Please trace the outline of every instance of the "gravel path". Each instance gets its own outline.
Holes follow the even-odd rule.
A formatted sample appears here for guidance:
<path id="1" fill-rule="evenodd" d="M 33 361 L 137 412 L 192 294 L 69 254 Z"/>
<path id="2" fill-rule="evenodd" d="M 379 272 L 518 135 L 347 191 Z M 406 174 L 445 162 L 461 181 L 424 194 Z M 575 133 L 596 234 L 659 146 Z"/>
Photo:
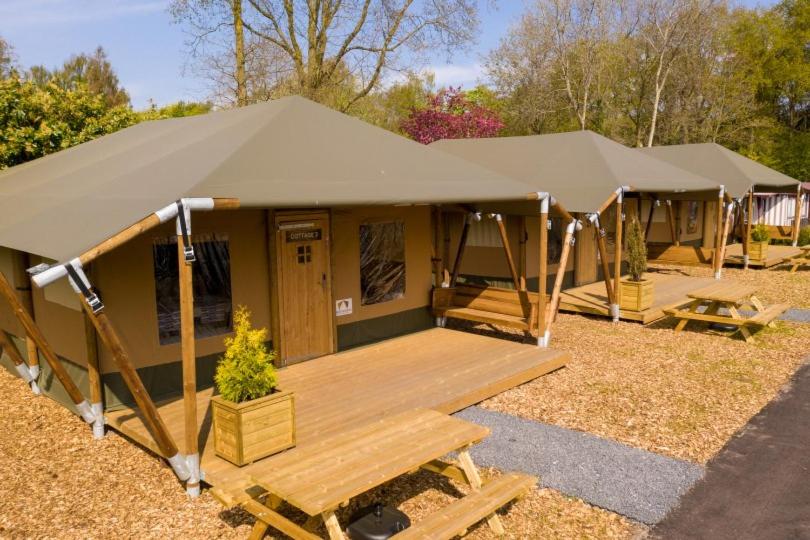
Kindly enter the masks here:
<path id="1" fill-rule="evenodd" d="M 779 319 L 800 322 L 810 322 L 810 309 L 805 309 L 791 308 L 782 315 Z"/>
<path id="2" fill-rule="evenodd" d="M 777 318 L 781 320 L 799 322 L 810 322 L 810 309 L 791 308 Z M 748 310 L 739 310 L 741 314 L 748 317 L 752 316 L 757 312 Z M 728 315 L 728 310 L 724 308 L 720 308 L 719 313 L 724 315 Z M 698 312 L 704 312 L 707 306 L 702 306 L 698 308 Z"/>
<path id="3" fill-rule="evenodd" d="M 471 450 L 478 464 L 539 475 L 542 485 L 582 499 L 589 503 L 618 513 L 647 524 L 654 524 L 663 518 L 679 499 L 703 474 L 703 467 L 698 465 L 627 446 L 620 443 L 581 432 L 541 423 L 477 407 L 471 407 L 456 414 L 470 421 L 487 426 L 492 430 L 492 435 Z"/>

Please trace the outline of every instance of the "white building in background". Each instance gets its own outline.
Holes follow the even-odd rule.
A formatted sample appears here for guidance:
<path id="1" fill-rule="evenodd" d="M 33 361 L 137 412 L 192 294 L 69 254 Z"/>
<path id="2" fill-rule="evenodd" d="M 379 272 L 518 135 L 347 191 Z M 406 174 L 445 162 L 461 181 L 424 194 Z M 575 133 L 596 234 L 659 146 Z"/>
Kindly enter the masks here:
<path id="1" fill-rule="evenodd" d="M 776 193 L 757 193 L 754 198 L 754 223 L 763 223 L 767 225 L 780 226 L 793 226 L 795 210 L 795 194 Z M 810 197 L 808 193 L 810 190 L 810 183 L 806 182 L 803 186 L 801 221 L 801 225 L 806 225 L 810 223 Z"/>

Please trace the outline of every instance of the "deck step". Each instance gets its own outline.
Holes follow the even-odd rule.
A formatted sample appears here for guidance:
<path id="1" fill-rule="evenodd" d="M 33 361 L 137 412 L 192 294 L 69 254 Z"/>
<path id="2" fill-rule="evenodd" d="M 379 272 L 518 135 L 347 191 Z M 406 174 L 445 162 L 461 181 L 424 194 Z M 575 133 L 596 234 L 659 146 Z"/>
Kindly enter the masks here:
<path id="1" fill-rule="evenodd" d="M 430 540 L 447 540 L 465 533 L 470 527 L 491 515 L 511 501 L 523 495 L 533 488 L 537 482 L 537 478 L 529 475 L 514 473 L 507 473 L 486 483 L 480 491 L 471 493 L 448 506 L 427 517 L 404 531 L 393 536 L 397 540 L 421 539 Z"/>
<path id="2" fill-rule="evenodd" d="M 446 317 L 490 324 L 501 325 L 521 329 L 528 329 L 529 325 L 526 318 L 517 316 L 491 312 L 473 308 L 454 307 L 445 310 L 441 313 Z"/>

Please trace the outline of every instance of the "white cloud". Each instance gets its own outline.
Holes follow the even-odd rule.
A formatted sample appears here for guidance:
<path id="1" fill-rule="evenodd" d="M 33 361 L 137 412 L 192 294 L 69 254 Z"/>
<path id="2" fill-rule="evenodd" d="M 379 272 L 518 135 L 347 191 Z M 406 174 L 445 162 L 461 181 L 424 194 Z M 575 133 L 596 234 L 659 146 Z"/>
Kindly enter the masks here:
<path id="1" fill-rule="evenodd" d="M 480 63 L 465 65 L 447 64 L 433 65 L 428 67 L 422 72 L 431 72 L 434 74 L 436 86 L 441 87 L 451 86 L 456 87 L 461 86 L 466 89 L 470 89 L 480 83 L 485 75 L 484 68 Z"/>
<path id="2" fill-rule="evenodd" d="M 168 6 L 168 0 L 8 0 L 0 3 L 0 21 L 3 21 L 4 26 L 27 27 L 35 26 L 39 27 L 72 23 L 101 21 L 136 15 L 153 13 L 165 10 Z"/>

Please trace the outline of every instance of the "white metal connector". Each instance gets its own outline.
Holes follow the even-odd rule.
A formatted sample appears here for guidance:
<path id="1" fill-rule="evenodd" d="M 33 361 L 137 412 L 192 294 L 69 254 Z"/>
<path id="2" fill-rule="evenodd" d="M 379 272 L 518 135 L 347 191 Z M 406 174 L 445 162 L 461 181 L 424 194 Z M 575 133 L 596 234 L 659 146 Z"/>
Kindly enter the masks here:
<path id="1" fill-rule="evenodd" d="M 550 342 L 550 333 L 547 329 L 542 336 L 539 336 L 537 341 L 538 347 L 546 348 L 549 346 Z"/>
<path id="2" fill-rule="evenodd" d="M 91 405 L 91 409 L 95 417 L 92 428 L 93 432 L 94 439 L 100 439 L 104 438 L 105 434 L 105 419 L 103 413 L 103 403 L 94 403 Z"/>
<path id="3" fill-rule="evenodd" d="M 188 495 L 193 498 L 199 497 L 201 492 L 200 487 L 200 465 L 199 454 L 195 453 L 196 454 L 187 455 L 186 460 L 190 475 L 186 483 L 186 490 Z"/>
<path id="4" fill-rule="evenodd" d="M 179 453 L 178 453 L 173 456 L 168 458 L 167 460 L 169 464 L 172 468 L 178 478 L 182 481 L 187 481 L 190 477 L 191 474 L 189 470 L 188 464 L 185 457 Z"/>
<path id="5" fill-rule="evenodd" d="M 75 405 L 79 413 L 85 422 L 89 424 L 93 423 L 95 419 L 95 416 L 89 403 L 86 399 L 80 403 Z"/>

